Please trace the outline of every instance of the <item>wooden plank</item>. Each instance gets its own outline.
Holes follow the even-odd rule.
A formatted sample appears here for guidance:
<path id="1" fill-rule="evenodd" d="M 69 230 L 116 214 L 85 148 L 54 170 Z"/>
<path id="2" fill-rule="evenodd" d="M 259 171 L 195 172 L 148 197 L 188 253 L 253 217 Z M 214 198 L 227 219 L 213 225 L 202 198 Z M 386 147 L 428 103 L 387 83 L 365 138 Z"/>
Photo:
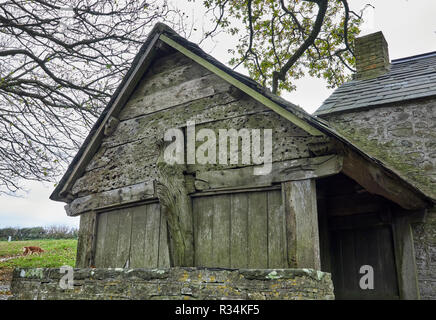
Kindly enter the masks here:
<path id="1" fill-rule="evenodd" d="M 105 138 L 102 144 L 105 148 L 111 148 L 123 145 L 141 139 L 146 139 L 152 137 L 162 136 L 164 131 L 168 128 L 178 128 L 186 126 L 187 121 L 195 121 L 196 126 L 197 125 L 224 120 L 241 116 L 264 112 L 268 110 L 254 101 L 238 100 L 229 93 L 226 92 L 222 93 L 218 93 L 212 96 L 192 101 L 158 112 L 144 115 L 131 119 L 120 122 L 115 135 Z M 86 168 L 92 169 L 92 164 Z M 269 111 L 266 116 L 272 113 Z M 174 114 L 179 114 L 175 118 Z"/>
<path id="2" fill-rule="evenodd" d="M 326 200 L 327 210 L 330 216 L 341 216 L 348 215 L 369 213 L 378 211 L 385 205 L 386 201 L 380 197 L 371 194 L 365 193 L 363 194 L 350 194 L 335 196 L 330 196 L 325 199 Z"/>
<path id="3" fill-rule="evenodd" d="M 149 68 L 150 75 L 157 75 L 168 72 L 175 68 L 188 65 L 188 64 L 192 64 L 192 60 L 182 54 L 182 53 L 175 51 L 175 52 L 158 57 L 157 56 L 153 63 Z"/>
<path id="4" fill-rule="evenodd" d="M 68 197 L 68 192 L 77 178 L 81 176 L 87 164 L 98 149 L 101 141 L 104 136 L 104 129 L 106 121 L 112 116 L 116 117 L 141 78 L 143 74 L 150 64 L 155 54 L 154 48 L 156 43 L 159 38 L 159 34 L 156 34 L 150 42 L 143 55 L 128 79 L 124 83 L 123 87 L 98 128 L 87 145 L 82 155 L 78 160 L 72 171 L 69 175 L 66 181 L 59 192 L 58 196 L 53 193 L 53 197 L 60 200 L 64 197 Z"/>
<path id="5" fill-rule="evenodd" d="M 332 255 L 331 259 L 332 263 L 332 279 L 334 287 L 335 298 L 338 298 L 338 293 L 343 292 L 345 284 L 344 283 L 344 265 L 342 257 L 343 257 L 343 246 L 340 236 L 341 231 L 332 231 L 331 234 L 331 249 Z"/>
<path id="6" fill-rule="evenodd" d="M 230 91 L 231 85 L 213 74 L 194 79 L 185 81 L 175 86 L 171 86 L 167 88 L 152 93 L 148 95 L 137 98 L 137 100 L 130 100 L 125 107 L 126 112 L 120 115 L 120 120 L 124 120 L 147 114 L 153 113 L 180 105 L 192 101 L 211 96 L 217 93 Z"/>
<path id="7" fill-rule="evenodd" d="M 132 217 L 134 212 L 134 208 L 126 208 L 121 210 L 119 220 L 119 234 L 118 239 L 117 250 L 116 265 L 123 268 L 130 268 L 130 255 L 131 241 L 132 221 Z"/>
<path id="8" fill-rule="evenodd" d="M 89 267 L 94 264 L 95 247 L 96 237 L 97 214 L 94 212 L 90 212 L 80 216 L 80 224 L 78 242 L 77 248 L 76 265 L 77 268 L 85 268 Z"/>
<path id="9" fill-rule="evenodd" d="M 255 90 L 244 84 L 219 68 L 202 58 L 193 53 L 173 40 L 162 34 L 159 38 L 166 43 L 192 59 L 204 67 L 230 83 L 266 106 L 312 135 L 318 136 L 323 136 L 323 133 L 299 117 L 279 105 Z"/>
<path id="10" fill-rule="evenodd" d="M 206 171 L 196 173 L 195 188 L 198 190 L 219 189 L 231 187 L 233 188 L 238 187 L 245 188 L 259 186 L 268 186 L 274 183 L 324 177 L 339 173 L 342 167 L 342 158 L 334 155 L 330 155 L 312 158 L 307 158 L 283 161 L 273 163 L 271 173 L 267 175 L 254 175 L 253 172 L 254 167 L 252 166 L 224 170 Z"/>
<path id="11" fill-rule="evenodd" d="M 401 299 L 412 300 L 420 299 L 416 266 L 412 231 L 410 221 L 408 216 L 395 216 L 394 223 L 395 253 L 399 284 L 399 291 Z"/>
<path id="12" fill-rule="evenodd" d="M 75 216 L 84 212 L 100 209 L 106 209 L 123 204 L 144 200 L 156 198 L 154 186 L 154 182 L 151 180 L 111 190 L 93 194 L 86 196 L 77 198 L 66 206 L 67 215 L 71 216 Z"/>
<path id="13" fill-rule="evenodd" d="M 230 238 L 230 268 L 248 268 L 248 253 L 247 255 L 248 239 L 248 193 L 235 193 L 230 195 L 231 199 L 231 220 L 230 225 L 231 229 Z"/>
<path id="14" fill-rule="evenodd" d="M 122 149 L 120 153 L 111 159 L 115 165 L 97 169 L 87 173 L 78 179 L 72 188 L 72 192 L 75 196 L 90 195 L 104 192 L 135 185 L 141 183 L 145 183 L 153 181 L 156 177 L 156 169 L 154 165 L 157 159 L 157 155 L 152 155 L 148 156 L 144 154 L 142 159 L 140 159 L 140 154 L 120 156 Z M 150 145 L 143 145 L 144 148 L 150 148 Z M 148 191 L 144 197 L 148 199 Z M 141 152 L 138 148 L 136 152 Z"/>
<path id="15" fill-rule="evenodd" d="M 216 195 L 227 194 L 244 193 L 251 192 L 264 191 L 277 190 L 281 190 L 281 185 L 275 184 L 275 185 L 263 187 L 241 188 L 237 187 L 233 188 L 224 188 L 217 190 L 218 189 L 213 189 L 209 191 L 198 192 L 190 194 L 190 197 L 202 197 Z"/>
<path id="16" fill-rule="evenodd" d="M 180 65 L 175 65 L 167 66 L 166 70 L 162 68 L 159 73 L 155 73 L 150 70 L 144 76 L 142 81 L 138 85 L 129 100 L 130 101 L 134 101 L 144 96 L 149 95 L 161 90 L 165 90 L 167 88 L 178 85 L 186 81 L 203 77 L 211 72 L 200 66 L 189 59 L 185 59 Z M 120 118 L 127 118 L 131 117 L 127 113 L 125 107 L 120 114 Z M 155 61 L 153 65 L 161 63 L 159 61 Z"/>
<path id="17" fill-rule="evenodd" d="M 131 241 L 130 264 L 130 268 L 141 268 L 145 267 L 145 238 L 146 226 L 147 208 L 146 204 L 141 206 L 134 207 L 130 210 L 132 210 L 132 230 Z"/>
<path id="18" fill-rule="evenodd" d="M 371 193 L 380 195 L 394 202 L 403 208 L 409 210 L 416 210 L 428 207 L 429 205 L 423 195 L 416 190 L 394 174 L 389 172 L 384 168 L 375 164 L 374 162 L 359 154 L 342 144 L 338 144 L 338 149 L 342 148 L 342 152 L 344 156 L 343 165 L 343 172 L 348 176 L 354 180 Z"/>
<path id="19" fill-rule="evenodd" d="M 96 267 L 104 267 L 104 249 L 106 236 L 107 222 L 108 213 L 101 213 L 97 215 L 97 224 L 96 247 L 95 254 L 94 263 Z"/>
<path id="20" fill-rule="evenodd" d="M 213 224 L 213 210 L 214 212 L 213 203 L 210 197 L 202 197 L 200 198 L 195 198 L 193 202 L 193 210 L 195 218 L 194 233 L 195 261 L 195 266 L 199 266 L 204 267 L 208 266 L 213 267 L 210 263 L 212 256 L 213 240 L 212 236 Z"/>
<path id="21" fill-rule="evenodd" d="M 158 267 L 161 268 L 165 268 L 170 267 L 170 263 L 169 250 L 168 242 L 169 238 L 168 237 L 168 233 L 167 222 L 165 217 L 161 209 L 160 216 L 160 227 L 159 244 L 159 248 Z"/>
<path id="22" fill-rule="evenodd" d="M 386 225 L 379 228 L 374 228 L 373 230 L 376 234 L 374 248 L 378 248 L 378 274 L 375 274 L 374 280 L 381 290 L 382 296 L 386 299 L 400 299 L 398 284 L 398 279 L 395 261 L 393 241 L 392 225 Z"/>
<path id="23" fill-rule="evenodd" d="M 359 288 L 359 266 L 357 266 L 356 261 L 355 254 L 356 252 L 354 240 L 354 231 L 348 230 L 344 230 L 341 241 L 342 252 L 341 253 L 342 263 L 344 264 L 343 275 L 344 279 L 343 284 L 344 285 L 343 289 L 344 294 L 351 293 Z"/>
<path id="24" fill-rule="evenodd" d="M 248 264 L 248 268 L 268 268 L 268 227 L 267 192 L 253 192 L 248 195 Z"/>
<path id="25" fill-rule="evenodd" d="M 103 259 L 105 268 L 110 268 L 119 267 L 116 263 L 117 252 L 118 246 L 118 238 L 120 211 L 115 209 L 114 211 L 108 212 L 106 229 L 104 251 L 104 255 Z"/>
<path id="26" fill-rule="evenodd" d="M 321 269 L 320 259 L 319 238 L 317 210 L 316 188 L 314 179 L 308 180 L 292 181 L 284 183 L 284 201 L 285 213 L 287 217 L 288 260 L 291 266 L 301 268 L 311 268 L 317 270 Z"/>
<path id="27" fill-rule="evenodd" d="M 212 259 L 211 264 L 216 267 L 229 267 L 230 263 L 230 220 L 231 204 L 229 195 L 219 195 L 213 197 L 213 206 L 214 210 L 212 220 L 213 218 L 212 227 L 213 225 L 212 236 L 212 240 L 213 244 L 212 251 Z"/>
<path id="28" fill-rule="evenodd" d="M 284 212 L 282 202 L 281 191 L 267 191 L 268 201 L 268 268 L 286 268 L 288 267 L 286 251 L 287 253 L 286 240 L 286 231 L 285 227 L 286 225 Z"/>
<path id="29" fill-rule="evenodd" d="M 328 227 L 328 213 L 326 209 L 326 197 L 319 197 L 319 190 L 317 187 L 317 197 L 318 203 L 317 201 L 318 216 L 320 244 L 321 271 L 332 273 L 331 264 L 331 244 L 330 233 Z"/>
<path id="30" fill-rule="evenodd" d="M 158 265 L 158 258 L 159 254 L 158 250 L 159 242 L 160 215 L 160 207 L 158 203 L 148 204 L 147 207 L 146 223 L 145 242 L 145 250 L 144 248 L 145 256 L 145 261 L 144 268 L 156 268 Z"/>
<path id="31" fill-rule="evenodd" d="M 86 232 L 88 221 L 88 216 L 86 215 L 81 215 L 80 217 L 79 232 L 77 244 L 76 259 L 76 267 L 79 268 L 83 268 L 85 264 L 85 260 L 86 242 L 86 236 L 87 238 Z"/>

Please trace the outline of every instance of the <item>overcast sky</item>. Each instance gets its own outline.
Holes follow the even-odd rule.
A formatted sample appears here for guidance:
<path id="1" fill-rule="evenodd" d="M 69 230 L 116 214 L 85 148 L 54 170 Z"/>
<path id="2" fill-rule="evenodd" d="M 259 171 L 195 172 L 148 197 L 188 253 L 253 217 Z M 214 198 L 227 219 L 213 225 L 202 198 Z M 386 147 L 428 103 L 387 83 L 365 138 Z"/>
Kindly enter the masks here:
<path id="1" fill-rule="evenodd" d="M 390 58 L 395 59 L 428 52 L 436 51 L 436 0 L 349 0 L 352 9 L 358 11 L 367 3 L 373 4 L 375 9 L 365 10 L 366 22 L 363 29 L 362 35 L 382 30 L 388 43 Z M 78 226 L 79 219 L 66 216 L 62 203 L 50 201 L 48 197 L 54 188 L 53 184 L 47 183 L 43 184 L 34 182 L 24 184 L 29 191 L 27 194 L 23 193 L 21 198 L 4 196 L 0 196 L 0 228 L 10 226 L 28 227 L 33 226 L 44 226 L 58 224 L 73 226 Z M 304 108 L 307 112 L 311 113 L 315 111 L 329 95 L 333 91 L 326 88 L 326 84 L 323 80 L 307 77 L 296 82 L 298 88 L 295 92 L 283 94 L 284 98 Z M 205 50 L 219 60 L 225 63 L 230 59 L 226 51 L 233 44 L 228 42 L 228 37 L 217 37 L 216 45 L 208 44 Z M 202 16 L 201 10 L 195 9 L 191 11 L 196 14 L 197 18 Z"/>

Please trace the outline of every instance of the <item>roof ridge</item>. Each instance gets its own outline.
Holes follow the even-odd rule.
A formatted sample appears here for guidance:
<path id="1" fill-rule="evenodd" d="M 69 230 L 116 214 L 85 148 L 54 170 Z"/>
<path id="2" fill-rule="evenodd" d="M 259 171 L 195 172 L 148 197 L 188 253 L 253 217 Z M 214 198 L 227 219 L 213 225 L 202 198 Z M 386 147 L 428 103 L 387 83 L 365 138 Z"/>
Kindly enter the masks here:
<path id="1" fill-rule="evenodd" d="M 431 51 L 433 52 L 429 52 L 411 56 L 395 59 L 394 58 L 391 62 L 391 64 L 397 64 L 410 61 L 417 60 L 430 57 L 436 56 L 436 51 Z"/>

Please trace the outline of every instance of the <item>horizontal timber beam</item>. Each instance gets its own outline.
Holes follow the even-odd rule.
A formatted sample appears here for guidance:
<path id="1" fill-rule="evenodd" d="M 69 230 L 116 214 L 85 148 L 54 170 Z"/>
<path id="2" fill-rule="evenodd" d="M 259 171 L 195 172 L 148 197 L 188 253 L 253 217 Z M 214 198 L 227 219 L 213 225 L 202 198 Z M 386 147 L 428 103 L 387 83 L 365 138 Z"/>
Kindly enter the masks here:
<path id="1" fill-rule="evenodd" d="M 151 200 L 157 198 L 154 185 L 154 181 L 148 181 L 116 189 L 88 195 L 83 197 L 77 198 L 64 207 L 68 216 L 76 216 L 88 211 L 92 211 L 102 209 L 144 200 Z"/>
<path id="2" fill-rule="evenodd" d="M 347 147 L 343 143 L 338 143 L 338 149 L 343 156 L 343 173 L 354 180 L 369 192 L 375 194 L 382 196 L 392 201 L 407 210 L 415 210 L 425 208 L 429 206 L 425 199 L 419 196 L 417 191 L 413 189 L 400 178 L 387 170 Z"/>
<path id="3" fill-rule="evenodd" d="M 197 172 L 195 179 L 195 189 L 199 191 L 206 191 L 215 189 L 219 190 L 225 189 L 250 188 L 271 186 L 274 183 L 280 183 L 286 181 L 292 181 L 317 178 L 324 177 L 336 174 L 340 172 L 342 168 L 342 157 L 335 155 L 328 155 L 319 157 L 298 159 L 276 162 L 272 163 L 272 169 L 270 174 L 264 175 L 253 175 L 253 166 L 223 170 Z"/>

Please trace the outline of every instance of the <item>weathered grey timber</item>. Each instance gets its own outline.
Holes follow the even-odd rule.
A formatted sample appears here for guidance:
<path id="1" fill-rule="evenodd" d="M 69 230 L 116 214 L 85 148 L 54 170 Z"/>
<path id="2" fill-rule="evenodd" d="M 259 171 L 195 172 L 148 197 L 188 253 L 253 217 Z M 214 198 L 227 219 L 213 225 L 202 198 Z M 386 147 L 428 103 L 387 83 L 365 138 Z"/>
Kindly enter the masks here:
<path id="1" fill-rule="evenodd" d="M 141 267 L 153 268 L 169 266 L 169 253 L 165 215 L 161 214 L 161 210 L 159 204 L 155 202 L 101 213 L 97 214 L 97 227 L 95 243 L 95 258 L 92 265 L 103 267 L 113 267 L 128 268 L 129 266 L 134 268 Z M 79 266 L 88 268 L 91 264 Z M 87 213 L 81 216 L 90 215 Z"/>
<path id="2" fill-rule="evenodd" d="M 97 215 L 94 211 L 80 217 L 79 238 L 77 246 L 76 266 L 84 268 L 95 264 L 95 250 L 97 229 Z"/>
<path id="3" fill-rule="evenodd" d="M 272 163 L 272 170 L 271 174 L 265 175 L 253 175 L 253 167 L 246 167 L 238 169 L 234 169 L 211 171 L 197 172 L 195 179 L 195 186 L 196 190 L 218 189 L 225 188 L 244 188 L 260 186 L 270 186 L 276 183 L 299 180 L 312 179 L 319 177 L 325 177 L 339 173 L 342 169 L 342 157 L 334 155 L 329 155 L 318 157 L 297 159 Z"/>
<path id="4" fill-rule="evenodd" d="M 102 209 L 109 209 L 112 207 L 122 204 L 126 204 L 136 202 L 143 200 L 149 200 L 156 198 L 155 185 L 153 180 L 140 183 L 119 188 L 78 198 L 77 198 L 65 207 L 67 215 L 74 216 L 91 210 Z"/>
<path id="5" fill-rule="evenodd" d="M 192 214 L 192 207 L 191 200 L 188 195 L 189 191 L 184 173 L 186 166 L 179 164 L 169 165 L 164 159 L 164 151 L 167 144 L 162 141 L 160 147 L 160 155 L 157 164 L 158 175 L 157 184 L 157 194 L 169 228 L 169 232 L 171 236 L 171 240 L 169 244 L 170 252 L 170 260 L 172 265 L 181 266 L 192 266 L 194 263 L 194 248 Z"/>
<path id="6" fill-rule="evenodd" d="M 321 269 L 319 240 L 317 214 L 317 205 L 315 181 L 311 179 L 306 180 L 287 182 L 283 184 L 283 201 L 287 215 L 288 253 L 289 263 L 291 267 Z"/>
<path id="7" fill-rule="evenodd" d="M 333 130 L 327 122 L 310 116 L 298 107 L 269 92 L 250 79 L 231 70 L 161 23 L 151 33 L 127 74 L 53 193 L 51 199 L 67 202 L 67 215 L 81 215 L 81 223 L 76 267 L 119 268 L 143 268 L 194 267 L 265 269 L 310 268 L 334 273 L 339 297 L 380 298 L 413 298 L 417 296 L 410 225 L 420 213 L 433 204 L 432 199 L 419 188 L 402 178 L 384 159 L 363 148 L 341 130 Z M 269 128 L 272 133 L 271 172 L 260 176 L 253 173 L 260 166 L 254 162 L 254 138 L 246 133 L 260 132 Z M 163 140 L 168 129 L 176 129 L 183 137 L 183 163 L 171 164 L 164 161 L 164 150 L 171 142 Z M 358 284 L 358 265 L 377 265 L 376 278 L 381 284 L 372 292 L 363 292 Z M 216 150 L 206 149 L 210 162 L 191 162 L 196 152 L 205 152 L 205 140 L 192 138 L 203 129 L 216 136 Z M 233 129 L 240 136 L 236 139 L 229 138 L 228 129 Z M 156 286 L 152 276 L 144 286 Z M 260 271 L 251 271 L 243 275 L 256 276 Z M 191 278 L 172 280 L 177 285 Z M 121 281 L 115 285 L 122 291 L 125 284 Z M 267 145 L 261 137 L 260 150 Z"/>
<path id="8" fill-rule="evenodd" d="M 243 267 L 287 267 L 284 216 L 279 192 L 258 192 L 254 195 L 247 194 L 248 207 L 238 206 L 238 195 L 231 194 L 210 196 L 208 201 L 199 198 L 194 201 L 194 212 L 190 213 L 190 201 L 188 195 L 200 191 L 267 187 L 285 181 L 313 178 L 337 174 L 342 168 L 342 158 L 334 155 L 310 158 L 309 145 L 318 142 L 325 143 L 326 138 L 316 139 L 268 110 L 251 98 L 240 94 L 235 96 L 235 91 L 218 78 L 176 53 L 169 57 L 165 57 L 155 63 L 150 76 L 146 75 L 120 114 L 120 121 L 114 131 L 103 139 L 100 149 L 89 163 L 82 177 L 72 187 L 73 194 L 80 195 L 66 207 L 69 215 L 85 214 L 93 210 L 107 210 L 141 201 L 160 199 L 162 213 L 168 223 L 170 265 L 189 265 L 230 267 L 236 265 Z M 222 128 L 272 128 L 275 141 L 273 148 L 273 168 L 271 175 L 252 177 L 253 167 L 241 164 L 233 165 L 188 165 L 188 168 L 165 166 L 159 159 L 158 146 L 162 138 L 165 128 L 179 127 L 183 128 L 188 120 L 196 121 L 196 130 L 206 127 L 217 131 Z M 97 240 L 96 266 L 123 267 L 126 262 L 125 254 L 119 253 L 119 260 L 102 259 L 98 256 L 117 252 L 127 245 L 126 241 L 116 237 L 113 224 L 118 224 L 117 231 L 120 235 L 125 232 L 119 220 L 112 221 L 116 216 L 108 214 L 107 231 L 104 226 L 106 213 L 102 213 L 98 233 L 113 234 Z M 198 84 L 203 86 L 196 96 L 188 95 L 194 100 L 171 100 L 169 97 Z M 159 104 L 159 109 L 153 107 L 157 95 L 162 93 L 157 86 L 165 87 L 166 105 Z M 192 227 L 188 224 L 190 215 L 194 215 L 195 233 L 195 265 L 193 246 L 189 240 Z M 239 221 L 240 217 L 235 214 L 229 215 L 234 210 L 244 210 L 246 223 L 242 230 Z M 182 175 L 187 169 L 196 189 L 189 190 L 184 187 L 189 176 Z M 136 240 L 131 237 L 131 251 L 139 250 Z M 129 262 L 131 266 L 139 266 L 133 253 Z M 174 70 L 168 61 L 177 61 L 178 67 Z M 174 191 L 181 189 L 185 195 L 177 191 L 178 197 L 173 198 Z M 148 250 L 148 254 L 158 254 L 158 251 Z M 127 214 L 123 219 L 130 221 L 131 217 Z M 187 75 L 187 82 L 182 81 L 183 75 Z M 245 240 L 236 244 L 238 237 Z M 209 219 L 203 215 L 210 211 Z M 142 219 L 135 214 L 132 219 Z M 147 266 L 156 265 L 148 261 Z M 269 224 L 270 230 L 263 230 Z M 181 70 L 191 70 L 187 74 Z M 173 81 L 165 80 L 169 76 Z M 247 254 L 241 254 L 247 248 Z M 180 112 L 176 118 L 175 112 Z"/>

